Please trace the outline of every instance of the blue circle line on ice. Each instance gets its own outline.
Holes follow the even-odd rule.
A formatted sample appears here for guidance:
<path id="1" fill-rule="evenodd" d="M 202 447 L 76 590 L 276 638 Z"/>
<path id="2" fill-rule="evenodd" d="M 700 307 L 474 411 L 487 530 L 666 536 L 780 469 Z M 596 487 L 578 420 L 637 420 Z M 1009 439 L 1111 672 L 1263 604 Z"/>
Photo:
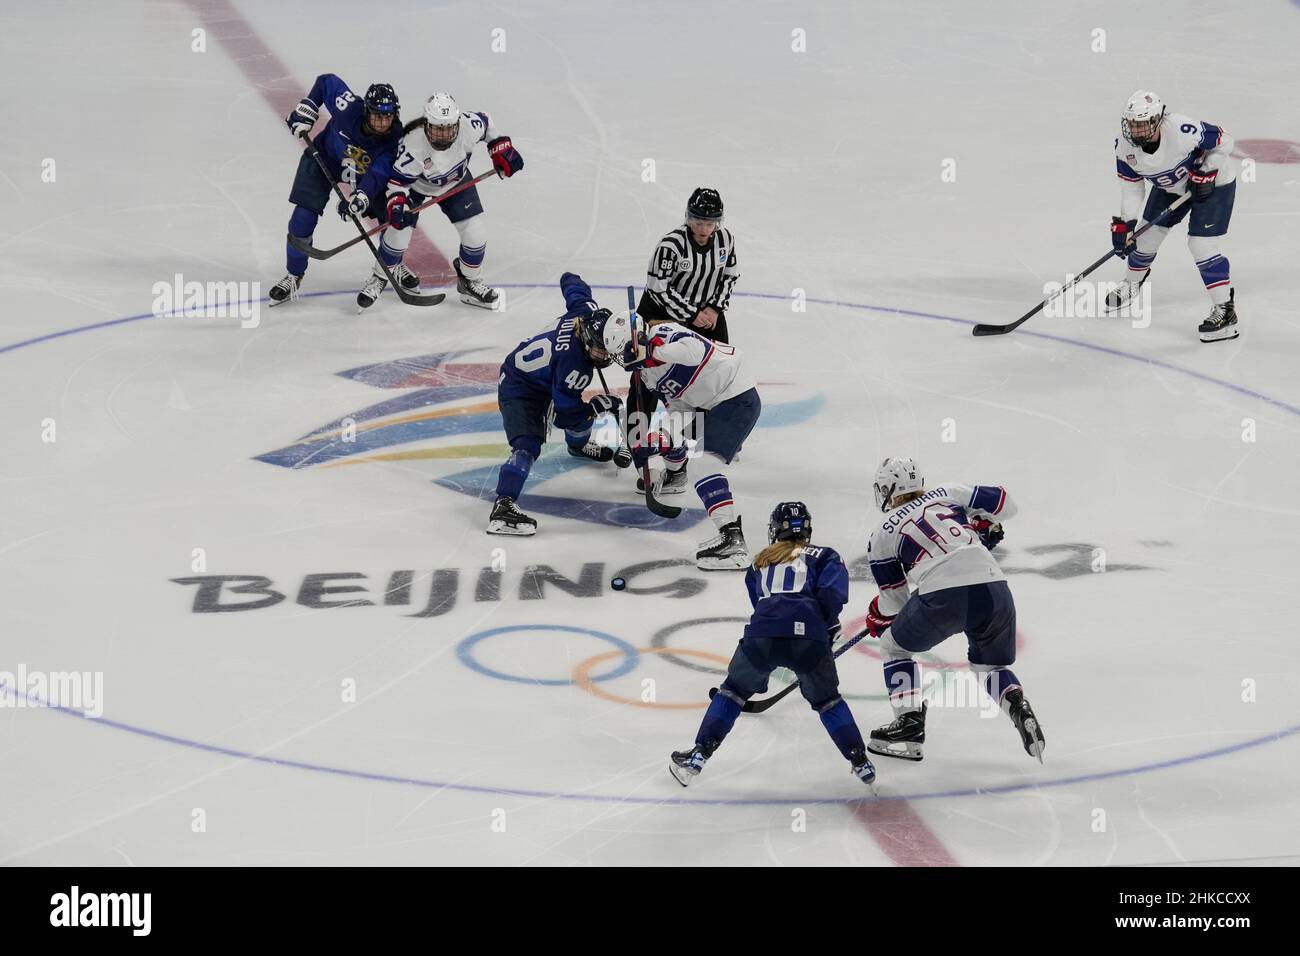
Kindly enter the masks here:
<path id="1" fill-rule="evenodd" d="M 1300 407 L 1263 393 L 1214 376 L 1157 359 L 1052 333 L 1021 329 L 1011 334 L 1050 340 L 1175 372 L 1224 388 L 1277 407 L 1300 417 Z M 831 299 L 806 298 L 805 303 L 904 316 L 973 327 L 977 321 L 957 317 L 906 309 Z M 155 318 L 176 317 L 170 314 L 157 314 L 150 312 L 57 331 L 0 347 L 0 354 L 84 332 Z M 789 302 L 790 296 L 783 294 L 748 292 L 735 292 L 732 297 Z M 533 289 L 556 289 L 555 283 L 501 283 L 498 288 Z M 308 298 L 353 295 L 352 289 L 304 293 L 299 298 Z M 590 288 L 601 290 L 623 290 L 627 286 L 594 284 Z M 266 296 L 258 302 L 270 302 Z"/>
<path id="2" fill-rule="evenodd" d="M 623 804 L 667 805 L 678 804 L 728 806 L 784 806 L 794 802 L 815 805 L 854 804 L 864 798 L 801 797 L 676 799 L 469 785 L 316 764 L 215 745 L 101 717 L 92 718 L 70 708 L 51 707 L 59 713 L 135 735 L 207 752 L 275 766 L 357 779 L 471 793 Z M 875 799 L 936 799 L 1007 794 L 1137 775 L 1226 756 L 1295 736 L 1300 730 L 1300 724 L 1216 749 L 1125 768 L 1047 780 L 947 791 L 883 795 Z M 1248 396 L 1300 416 L 1300 407 L 1214 376 L 1129 352 L 1045 332 L 1017 330 L 1016 335 L 1046 339 L 1173 371 Z M 973 320 L 911 310 L 837 300 L 808 298 L 808 303 L 865 311 L 885 313 L 968 326 L 976 324 Z M 151 312 L 67 329 L 0 347 L 0 354 L 84 332 L 160 317 Z M 736 297 L 789 301 L 787 295 L 760 293 L 735 293 Z M 552 282 L 504 285 L 508 288 L 542 289 L 553 288 Z M 353 294 L 348 290 L 305 293 L 303 298 Z M 27 694 L 0 683 L 0 692 Z M 615 285 L 593 285 L 594 289 L 625 289 Z"/>
<path id="3" fill-rule="evenodd" d="M 473 649 L 484 640 L 503 634 L 524 631 L 556 631 L 591 636 L 609 643 L 624 656 L 623 662 L 607 673 L 592 677 L 592 681 L 606 681 L 628 674 L 639 665 L 640 653 L 633 645 L 622 639 L 601 631 L 566 625 L 522 624 L 498 627 L 474 633 L 463 639 L 456 648 L 459 659 L 469 668 L 486 676 L 513 682 L 552 686 L 569 686 L 574 683 L 572 679 L 546 679 L 514 675 L 490 668 L 478 662 L 473 653 Z"/>
<path id="4" fill-rule="evenodd" d="M 1082 774 L 1055 779 L 945 791 L 890 794 L 886 793 L 873 797 L 833 797 L 798 795 L 760 798 L 719 798 L 681 799 L 475 785 L 351 769 L 271 756 L 203 742 L 120 722 L 104 717 L 94 718 L 64 706 L 42 707 L 77 719 L 144 737 L 202 751 L 278 767 L 303 770 L 347 778 L 469 793 L 629 805 L 787 806 L 792 803 L 812 805 L 854 805 L 865 799 L 884 800 L 922 800 L 1010 794 L 1137 775 L 1213 759 L 1287 739 L 1300 733 L 1300 724 L 1243 741 L 1206 751 L 1120 769 Z M 35 706 L 40 704 L 37 699 L 4 683 L 0 683 L 0 696 L 19 693 Z"/>

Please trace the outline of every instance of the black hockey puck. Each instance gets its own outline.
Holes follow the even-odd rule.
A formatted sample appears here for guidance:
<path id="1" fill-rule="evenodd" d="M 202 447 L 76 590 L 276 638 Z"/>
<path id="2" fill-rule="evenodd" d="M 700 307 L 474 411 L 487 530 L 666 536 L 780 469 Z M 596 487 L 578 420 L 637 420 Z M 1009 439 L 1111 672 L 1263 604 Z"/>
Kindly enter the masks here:
<path id="1" fill-rule="evenodd" d="M 620 591 L 624 590 L 626 586 L 626 580 L 622 577 L 614 577 L 610 583 L 611 587 L 615 590 Z"/>

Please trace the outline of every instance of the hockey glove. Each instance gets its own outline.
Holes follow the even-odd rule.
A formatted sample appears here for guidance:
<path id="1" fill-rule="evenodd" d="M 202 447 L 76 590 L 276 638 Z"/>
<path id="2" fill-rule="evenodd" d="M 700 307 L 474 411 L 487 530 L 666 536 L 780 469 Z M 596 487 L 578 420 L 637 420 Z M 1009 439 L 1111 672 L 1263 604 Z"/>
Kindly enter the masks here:
<path id="1" fill-rule="evenodd" d="M 410 199 L 407 194 L 399 192 L 388 198 L 386 211 L 388 224 L 395 229 L 401 229 L 414 226 L 418 221 L 418 212 L 410 206 Z"/>
<path id="2" fill-rule="evenodd" d="M 293 112 L 287 117 L 286 122 L 293 136 L 304 138 L 310 133 L 318 117 L 318 110 L 310 100 L 304 99 L 295 107 Z"/>
<path id="3" fill-rule="evenodd" d="M 985 547 L 991 552 L 1004 537 L 1003 526 L 999 523 L 992 522 L 986 519 L 977 519 L 971 520 L 971 526 L 978 536 Z"/>
<path id="4" fill-rule="evenodd" d="M 1129 238 L 1136 228 L 1138 220 L 1122 220 L 1119 216 L 1112 217 L 1110 229 L 1113 244 L 1116 254 L 1121 258 L 1126 258 L 1133 248 L 1128 242 Z"/>
<path id="5" fill-rule="evenodd" d="M 1193 169 L 1189 176 L 1189 188 L 1192 194 L 1192 203 L 1200 203 L 1206 201 L 1211 197 L 1216 186 L 1217 170 L 1213 169 Z"/>
<path id="6" fill-rule="evenodd" d="M 366 193 L 357 190 L 348 201 L 340 200 L 337 209 L 340 219 L 349 220 L 349 214 L 359 217 L 363 216 L 369 208 L 370 202 Z"/>
<path id="7" fill-rule="evenodd" d="M 608 414 L 618 415 L 621 404 L 619 397 L 602 394 L 598 394 L 590 401 L 591 413 L 593 418 Z"/>
<path id="8" fill-rule="evenodd" d="M 897 615 L 884 615 L 879 608 L 879 595 L 872 600 L 869 607 L 865 622 L 869 635 L 874 638 L 879 638 L 892 623 Z"/>
<path id="9" fill-rule="evenodd" d="M 645 341 L 645 352 L 644 367 L 650 368 L 665 364 L 664 362 L 656 357 L 654 353 L 657 348 L 664 346 L 667 343 L 663 337 L 657 335 Z"/>
<path id="10" fill-rule="evenodd" d="M 514 174 L 522 170 L 524 164 L 521 156 L 513 146 L 510 137 L 505 136 L 492 140 L 488 145 L 488 153 L 499 175 L 504 178 L 508 178 Z"/>
<path id="11" fill-rule="evenodd" d="M 671 443 L 667 436 L 659 432 L 650 432 L 646 437 L 646 441 L 635 445 L 631 450 L 632 459 L 637 468 L 644 468 L 654 456 L 663 454 L 671 450 Z"/>

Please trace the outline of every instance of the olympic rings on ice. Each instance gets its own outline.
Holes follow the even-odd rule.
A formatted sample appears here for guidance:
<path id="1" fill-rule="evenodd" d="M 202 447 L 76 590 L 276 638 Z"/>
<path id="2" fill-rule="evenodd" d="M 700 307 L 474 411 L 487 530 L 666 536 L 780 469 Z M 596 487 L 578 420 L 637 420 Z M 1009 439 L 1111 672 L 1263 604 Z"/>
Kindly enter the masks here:
<path id="1" fill-rule="evenodd" d="M 591 670 L 604 661 L 615 656 L 619 651 L 597 653 L 574 667 L 572 682 L 599 698 L 621 704 L 648 708 L 688 710 L 703 710 L 708 706 L 709 700 L 702 695 L 699 701 L 683 703 L 662 703 L 614 694 L 596 685 L 596 679 L 589 676 Z M 724 669 L 715 673 L 725 673 L 725 667 L 730 659 L 714 653 L 689 649 L 677 649 L 671 652 L 666 649 L 652 647 L 639 649 L 640 654 L 653 654 L 667 657 L 673 653 L 706 659 L 722 664 Z"/>

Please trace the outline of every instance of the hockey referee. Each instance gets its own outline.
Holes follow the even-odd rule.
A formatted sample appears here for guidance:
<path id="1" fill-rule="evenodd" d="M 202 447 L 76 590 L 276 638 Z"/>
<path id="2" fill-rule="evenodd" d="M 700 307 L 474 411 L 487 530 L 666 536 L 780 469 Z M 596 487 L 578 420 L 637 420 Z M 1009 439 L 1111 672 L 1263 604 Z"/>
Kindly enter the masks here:
<path id="1" fill-rule="evenodd" d="M 726 314 L 732 290 L 739 276 L 734 238 L 729 230 L 722 227 L 723 204 L 719 191 L 701 186 L 695 189 L 688 200 L 684 224 L 663 236 L 655 247 L 649 263 L 646 286 L 638 306 L 638 318 L 647 325 L 663 322 L 677 322 L 714 341 L 729 343 Z M 639 376 L 634 372 L 631 377 L 629 395 L 649 420 L 657 406 L 657 395 L 640 384 Z"/>

